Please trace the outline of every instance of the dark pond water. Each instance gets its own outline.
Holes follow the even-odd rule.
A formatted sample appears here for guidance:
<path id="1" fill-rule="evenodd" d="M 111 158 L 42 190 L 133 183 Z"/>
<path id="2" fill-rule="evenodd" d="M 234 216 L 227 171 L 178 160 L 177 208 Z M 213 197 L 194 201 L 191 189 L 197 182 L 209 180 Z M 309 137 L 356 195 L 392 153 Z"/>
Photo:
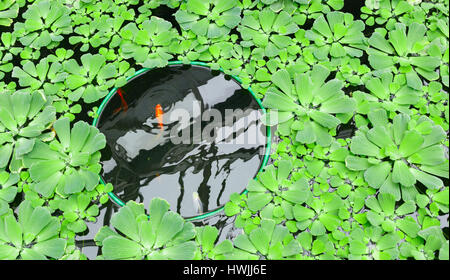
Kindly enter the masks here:
<path id="1" fill-rule="evenodd" d="M 98 126 L 107 139 L 107 147 L 102 153 L 102 175 L 105 181 L 114 185 L 114 192 L 124 202 L 132 200 L 148 205 L 152 198 L 159 197 L 166 199 L 171 205 L 172 209 L 185 217 L 192 217 L 215 210 L 227 202 L 231 193 L 243 191 L 248 183 L 258 172 L 265 152 L 266 143 L 265 128 L 259 121 L 261 113 L 260 107 L 249 91 L 243 89 L 238 82 L 225 76 L 222 72 L 214 73 L 208 68 L 199 66 L 185 66 L 174 65 L 164 68 L 150 70 L 132 79 L 111 98 L 100 116 Z"/>

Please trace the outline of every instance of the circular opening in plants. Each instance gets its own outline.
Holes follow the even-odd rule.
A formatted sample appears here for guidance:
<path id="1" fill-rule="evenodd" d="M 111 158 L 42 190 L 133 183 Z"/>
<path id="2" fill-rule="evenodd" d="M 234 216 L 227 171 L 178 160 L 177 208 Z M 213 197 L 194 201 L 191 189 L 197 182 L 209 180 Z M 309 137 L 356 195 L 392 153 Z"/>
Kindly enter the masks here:
<path id="1" fill-rule="evenodd" d="M 228 76 L 221 72 L 212 70 L 202 63 L 193 63 L 188 66 L 175 61 L 165 68 L 143 69 L 130 78 L 125 86 L 113 89 L 99 108 L 99 117 L 93 122 L 106 137 L 107 146 L 102 155 L 102 179 L 104 183 L 112 183 L 115 189 L 110 195 L 114 201 L 120 205 L 132 200 L 148 205 L 153 197 L 160 197 L 166 199 L 174 210 L 189 219 L 200 219 L 220 211 L 233 192 L 244 192 L 248 183 L 267 163 L 270 147 L 270 130 L 259 121 L 261 116 L 265 111 L 260 102 L 251 91 L 243 88 L 237 78 Z"/>

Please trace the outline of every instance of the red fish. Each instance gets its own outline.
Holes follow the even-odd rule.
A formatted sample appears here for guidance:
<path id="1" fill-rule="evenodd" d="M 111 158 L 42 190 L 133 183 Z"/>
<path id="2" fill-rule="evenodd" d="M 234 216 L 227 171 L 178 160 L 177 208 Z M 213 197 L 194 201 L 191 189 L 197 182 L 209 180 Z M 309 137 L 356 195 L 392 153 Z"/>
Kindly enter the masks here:
<path id="1" fill-rule="evenodd" d="M 117 113 L 122 109 L 125 111 L 123 112 L 127 112 L 128 108 L 128 105 L 124 98 L 122 90 L 120 88 L 116 90 L 118 91 L 117 92 L 121 100 L 121 106 L 119 108 L 115 109 L 113 113 Z"/>
<path id="2" fill-rule="evenodd" d="M 155 108 L 155 115 L 158 122 L 158 124 L 161 130 L 163 130 L 163 113 L 164 115 L 162 107 L 160 104 L 157 104 Z"/>

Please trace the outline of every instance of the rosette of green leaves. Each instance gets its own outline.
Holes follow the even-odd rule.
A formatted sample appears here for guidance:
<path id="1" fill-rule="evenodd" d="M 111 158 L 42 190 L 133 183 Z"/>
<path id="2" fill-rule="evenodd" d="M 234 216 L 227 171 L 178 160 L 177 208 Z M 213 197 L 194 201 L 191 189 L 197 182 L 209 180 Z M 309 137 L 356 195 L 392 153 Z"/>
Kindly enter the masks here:
<path id="1" fill-rule="evenodd" d="M 376 196 L 370 196 L 366 198 L 365 205 L 367 210 L 359 214 L 358 221 L 366 228 L 366 232 L 376 232 L 377 237 L 372 236 L 372 240 L 376 245 L 372 253 L 376 259 L 402 259 L 412 257 L 416 259 L 435 259 L 436 251 L 440 252 L 444 249 L 447 241 L 441 232 L 439 220 L 422 214 L 424 209 L 416 210 L 416 203 L 420 208 L 428 203 L 423 201 L 425 195 L 418 196 L 415 201 L 412 200 L 404 202 L 400 205 L 396 206 L 395 197 L 389 193 L 380 193 Z M 443 198 L 448 195 L 448 187 L 446 190 L 436 193 L 436 200 L 448 205 L 448 198 Z M 366 253 L 361 244 L 356 244 L 353 240 L 353 254 L 358 255 Z M 417 220 L 412 217 L 413 213 L 419 213 Z M 403 238 L 406 242 L 400 242 Z M 430 233 L 434 234 L 430 238 Z"/>
<path id="2" fill-rule="evenodd" d="M 419 105 L 419 101 L 422 94 L 423 87 L 422 82 L 412 71 L 405 74 L 399 74 L 395 75 L 391 72 L 385 72 L 377 76 L 368 76 L 364 84 L 371 94 L 377 98 L 381 106 L 388 111 L 399 111 L 405 113 L 409 113 L 409 107 Z"/>
<path id="3" fill-rule="evenodd" d="M 348 122 L 356 108 L 356 104 L 354 100 L 345 95 L 342 90 L 343 82 L 337 79 L 333 79 L 325 82 L 331 72 L 326 67 L 319 65 L 314 65 L 312 71 L 305 73 L 296 75 L 293 83 L 288 72 L 283 69 L 272 75 L 272 81 L 275 86 L 268 89 L 263 100 L 263 105 L 272 110 L 262 118 L 267 125 L 274 125 L 279 124 L 279 131 L 284 135 L 290 135 L 292 130 L 296 141 L 307 144 L 316 143 L 322 146 L 330 146 L 333 137 L 329 134 L 329 130 L 334 130 L 339 124 Z"/>
<path id="4" fill-rule="evenodd" d="M 244 87 L 249 87 L 251 83 L 252 89 L 257 96 L 264 97 L 260 94 L 265 92 L 271 85 L 271 79 L 272 75 L 278 71 L 280 66 L 283 64 L 276 58 L 269 59 L 267 62 L 263 59 L 257 59 L 255 58 L 248 62 L 243 65 L 243 71 L 239 72 L 239 77 L 241 80 Z M 243 50 L 249 50 L 249 48 L 243 48 Z"/>
<path id="5" fill-rule="evenodd" d="M 280 259 L 300 259 L 303 251 L 298 241 L 291 235 L 286 227 L 280 225 L 276 225 L 275 221 L 268 219 L 262 219 L 260 226 L 253 230 L 248 234 L 239 234 L 233 241 L 236 249 L 233 251 L 234 259 L 248 259 L 252 260 L 265 259 L 275 260 Z"/>
<path id="6" fill-rule="evenodd" d="M 126 77 L 134 73 L 134 69 L 130 68 L 129 62 L 121 61 L 117 61 L 113 63 L 108 63 L 103 55 L 99 54 L 85 54 L 81 56 L 81 66 L 74 58 L 63 62 L 63 68 L 69 74 L 65 82 L 66 87 L 70 90 L 67 97 L 70 101 L 75 102 L 82 98 L 84 102 L 91 103 L 95 102 L 107 95 L 108 91 L 114 87 L 122 87 L 126 82 Z"/>
<path id="7" fill-rule="evenodd" d="M 298 24 L 302 24 L 308 19 L 314 19 L 323 14 L 325 14 L 333 10 L 341 10 L 344 5 L 344 0 L 333 0 L 329 1 L 317 0 L 295 0 L 293 1 L 299 4 L 298 10 L 295 12 L 298 13 L 296 20 L 303 23 Z"/>
<path id="8" fill-rule="evenodd" d="M 347 56 L 354 57 L 361 57 L 367 46 L 363 32 L 365 28 L 364 23 L 360 20 L 354 20 L 352 14 L 339 12 L 330 12 L 325 15 L 321 15 L 315 19 L 314 23 L 311 30 L 307 30 L 305 36 L 312 41 L 314 41 L 315 45 L 313 53 L 318 60 L 325 60 L 330 56 L 333 58 L 342 58 Z"/>
<path id="9" fill-rule="evenodd" d="M 132 58 L 139 64 L 146 68 L 162 67 L 166 66 L 168 62 L 173 56 L 168 53 L 168 47 L 175 42 L 174 39 L 177 38 L 178 34 L 176 30 L 172 28 L 172 24 L 164 19 L 152 16 L 150 19 L 145 21 L 138 26 L 134 23 L 130 23 L 126 25 L 121 29 L 120 34 L 122 39 L 120 45 L 121 54 L 125 59 Z"/>
<path id="10" fill-rule="evenodd" d="M 14 31 L 22 45 L 31 47 L 35 49 L 40 49 L 41 47 L 52 48 L 56 47 L 63 38 L 63 34 L 68 34 L 72 32 L 71 18 L 69 9 L 58 1 L 40 0 L 28 6 L 28 8 L 22 15 L 26 22 L 18 22 L 14 24 Z"/>
<path id="11" fill-rule="evenodd" d="M 438 82 L 433 81 L 423 88 L 422 94 L 423 94 L 417 105 L 419 113 L 423 115 L 427 115 L 433 122 L 443 127 L 445 131 L 449 131 L 449 109 L 447 105 L 446 105 L 449 98 L 449 94 L 444 89 L 442 84 Z"/>
<path id="12" fill-rule="evenodd" d="M 241 22 L 241 10 L 239 1 L 235 0 L 187 0 L 186 3 L 181 3 L 179 10 L 175 13 L 175 17 L 181 28 L 186 31 L 191 31 L 199 37 L 206 37 L 211 39 L 224 37 L 227 34 Z"/>
<path id="13" fill-rule="evenodd" d="M 431 41 L 432 40 L 439 37 L 444 37 L 449 38 L 449 22 L 448 18 L 449 14 L 449 5 L 444 2 L 436 3 L 423 2 L 420 6 L 416 4 L 414 12 L 411 16 L 413 20 L 423 22 L 427 25 L 428 29 L 427 34 Z"/>
<path id="14" fill-rule="evenodd" d="M 16 184 L 18 183 L 20 178 L 18 174 L 14 174 L 14 173 L 11 174 L 5 171 L 0 170 L 0 216 L 4 214 L 8 211 L 9 207 L 9 203 L 13 201 L 16 196 L 18 189 Z"/>
<path id="15" fill-rule="evenodd" d="M 168 6 L 170 8 L 175 9 L 173 8 L 178 8 L 181 2 L 181 0 L 153 0 L 155 1 L 150 1 L 142 3 L 140 3 L 142 4 L 138 7 L 139 15 L 136 20 L 137 23 L 140 23 L 148 19 L 152 14 L 152 10 L 156 9 L 162 5 Z"/>
<path id="16" fill-rule="evenodd" d="M 193 224 L 185 221 L 180 215 L 169 210 L 170 206 L 165 200 L 158 198 L 154 198 L 150 203 L 147 216 L 143 205 L 130 201 L 116 213 L 112 216 L 110 224 L 117 230 L 115 231 L 108 227 L 104 227 L 96 234 L 95 241 L 101 246 L 104 259 L 171 259 L 175 260 L 188 259 L 194 259 L 198 248 L 194 240 L 196 232 Z"/>
<path id="17" fill-rule="evenodd" d="M 234 247 L 232 242 L 228 239 L 218 243 L 219 230 L 215 227 L 209 226 L 203 227 L 196 227 L 196 237 L 195 239 L 198 244 L 199 249 L 197 253 L 196 259 L 207 260 L 207 259 L 214 260 L 222 260 L 227 259 L 228 256 L 233 253 Z"/>
<path id="18" fill-rule="evenodd" d="M 407 14 L 413 10 L 413 6 L 406 1 L 402 0 L 366 0 L 365 5 L 361 9 L 361 19 L 365 20 L 366 24 L 369 26 L 373 26 L 375 23 L 379 25 L 384 25 L 390 30 L 399 20 L 403 15 Z"/>
<path id="19" fill-rule="evenodd" d="M 41 59 L 37 64 L 30 60 L 22 60 L 22 67 L 14 66 L 12 73 L 12 77 L 17 78 L 20 86 L 29 88 L 32 90 L 40 89 L 42 88 L 47 95 L 48 87 L 55 87 L 56 84 L 64 82 L 68 75 L 64 70 L 62 64 L 51 57 Z"/>
<path id="20" fill-rule="evenodd" d="M 0 3 L 0 26 L 9 26 L 12 22 L 18 15 L 19 8 L 19 4 L 15 2 L 17 1 L 16 0 L 5 0 Z"/>
<path id="21" fill-rule="evenodd" d="M 335 192 L 332 193 L 328 192 L 324 192 L 317 197 L 309 196 L 304 204 L 295 204 L 292 210 L 294 218 L 297 222 L 296 226 L 301 232 L 308 228 L 310 233 L 314 236 L 326 235 L 327 231 L 333 233 L 339 228 L 344 220 L 348 219 L 350 215 L 347 209 L 349 208 L 349 202 L 343 199 Z"/>
<path id="22" fill-rule="evenodd" d="M 415 201 L 411 200 L 405 202 L 398 207 L 395 206 L 396 202 L 395 197 L 389 193 L 381 193 L 376 197 L 372 196 L 367 198 L 365 202 L 366 207 L 369 209 L 365 214 L 367 220 L 373 227 L 381 226 L 384 232 L 390 233 L 396 231 L 397 229 L 401 231 L 411 238 L 416 238 L 418 233 L 420 230 L 420 225 L 411 217 L 406 215 L 416 212 L 416 205 Z"/>
<path id="23" fill-rule="evenodd" d="M 402 23 L 397 23 L 394 28 L 387 33 L 388 40 L 386 37 L 386 33 L 384 29 L 376 30 L 368 40 L 370 47 L 367 51 L 369 55 L 368 59 L 371 66 L 376 70 L 385 70 L 389 69 L 403 73 L 408 73 L 410 80 L 415 83 L 422 83 L 418 74 L 429 81 L 438 79 L 439 75 L 435 70 L 441 65 L 440 58 L 434 51 L 433 45 L 428 42 L 425 35 L 426 31 L 425 25 L 417 23 L 413 23 L 407 27 Z"/>
<path id="24" fill-rule="evenodd" d="M 58 197 L 51 201 L 49 205 L 53 209 L 62 211 L 62 231 L 68 230 L 77 233 L 83 232 L 87 229 L 86 222 L 95 222 L 96 218 L 99 214 L 99 207 L 96 203 L 92 203 L 92 199 L 90 195 L 86 193 L 80 193 L 71 195 L 66 199 Z"/>
<path id="25" fill-rule="evenodd" d="M 362 85 L 368 74 L 372 70 L 368 66 L 361 62 L 359 58 L 354 58 L 347 56 L 339 60 L 339 64 L 336 65 L 337 69 L 336 78 L 343 81 L 347 84 L 354 85 Z"/>
<path id="26" fill-rule="evenodd" d="M 102 7 L 102 5 L 94 5 L 95 9 L 88 9 L 80 11 L 79 10 L 74 14 L 72 16 L 74 23 L 74 36 L 69 37 L 69 41 L 71 44 L 79 46 L 81 44 L 80 50 L 84 52 L 88 51 L 90 46 L 97 48 L 106 44 L 109 42 L 109 48 L 116 48 L 121 41 L 119 33 L 125 21 L 135 21 L 136 19 L 134 10 L 122 4 L 117 4 L 112 1 L 108 1 L 106 2 L 101 2 L 107 7 Z"/>
<path id="27" fill-rule="evenodd" d="M 101 167 L 99 161 L 101 156 L 100 150 L 104 148 L 106 144 L 105 136 L 100 133 L 98 129 L 82 121 L 76 123 L 70 129 L 70 122 L 68 118 L 61 118 L 55 122 L 53 127 L 56 133 L 57 138 L 49 144 L 39 141 L 37 141 L 32 151 L 23 158 L 24 165 L 29 168 L 30 176 L 34 183 L 32 187 L 36 192 L 47 198 L 51 198 L 56 191 L 62 197 L 81 192 L 84 190 L 91 191 L 96 187 L 99 181 L 99 174 Z"/>
<path id="28" fill-rule="evenodd" d="M 62 257 L 64 253 L 66 245 L 66 240 L 59 238 L 60 223 L 56 217 L 52 217 L 49 210 L 44 207 L 33 207 L 29 201 L 25 200 L 18 206 L 17 219 L 12 211 L 0 217 L 0 259 L 14 259 L 37 260 L 58 259 Z"/>
<path id="29" fill-rule="evenodd" d="M 76 35 L 69 37 L 70 44 L 74 45 L 81 44 L 80 50 L 84 52 L 88 51 L 89 47 L 97 48 L 107 43 L 111 40 L 111 29 L 119 30 L 124 20 L 123 18 L 118 18 L 114 19 L 106 15 L 99 15 L 91 19 L 87 22 L 74 28 L 74 32 Z"/>
<path id="30" fill-rule="evenodd" d="M 281 11 L 278 13 L 273 12 L 270 8 L 266 8 L 260 11 L 252 11 L 248 10 L 244 11 L 244 16 L 240 24 L 237 29 L 240 33 L 242 40 L 240 44 L 246 48 L 255 46 L 262 51 L 264 55 L 261 56 L 273 57 L 278 55 L 281 50 L 291 45 L 293 41 L 291 37 L 287 35 L 296 33 L 299 29 L 298 25 L 293 20 L 291 15 L 285 11 Z"/>
<path id="31" fill-rule="evenodd" d="M 308 182 L 303 177 L 293 182 L 289 181 L 288 178 L 293 168 L 293 163 L 289 160 L 282 160 L 278 162 L 278 168 L 275 168 L 274 165 L 270 165 L 257 175 L 257 179 L 250 181 L 247 187 L 248 193 L 247 205 L 249 210 L 255 212 L 261 210 L 269 203 L 273 202 L 275 206 L 279 206 L 279 208 L 288 207 L 285 202 L 296 204 L 305 202 L 310 192 Z"/>
<path id="32" fill-rule="evenodd" d="M 368 114 L 373 128 L 362 127 L 357 131 L 350 144 L 350 150 L 352 154 L 346 157 L 346 166 L 350 169 L 364 172 L 364 177 L 368 184 L 382 193 L 392 193 L 397 201 L 402 197 L 404 201 L 414 200 L 417 193 L 415 186 L 417 180 L 430 189 L 439 189 L 444 185 L 440 177 L 448 178 L 448 161 L 446 157 L 444 147 L 441 143 L 445 139 L 446 135 L 442 128 L 424 116 L 417 119 L 411 119 L 408 115 L 399 114 L 394 117 L 390 123 L 384 110 L 376 110 Z"/>
<path id="33" fill-rule="evenodd" d="M 36 91 L 32 93 L 25 91 L 18 91 L 11 94 L 7 92 L 0 94 L 0 168 L 4 169 L 9 167 L 9 171 L 16 172 L 22 168 L 21 158 L 25 155 L 33 150 L 36 141 L 49 141 L 53 136 L 50 132 L 45 132 L 55 120 L 55 109 L 49 103 L 42 92 Z"/>

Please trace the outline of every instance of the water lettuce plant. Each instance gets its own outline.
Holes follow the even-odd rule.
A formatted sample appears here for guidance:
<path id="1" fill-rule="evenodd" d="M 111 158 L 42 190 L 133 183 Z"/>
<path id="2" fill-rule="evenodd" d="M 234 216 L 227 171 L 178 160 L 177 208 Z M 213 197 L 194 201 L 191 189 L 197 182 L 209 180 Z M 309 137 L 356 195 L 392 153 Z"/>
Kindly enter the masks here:
<path id="1" fill-rule="evenodd" d="M 169 204 L 164 199 L 154 198 L 148 207 L 148 215 L 146 213 L 143 205 L 132 201 L 118 211 L 111 219 L 111 225 L 124 236 L 108 227 L 103 227 L 98 233 L 95 238 L 96 242 L 102 247 L 103 259 L 194 259 L 197 249 L 197 245 L 193 240 L 196 234 L 194 224 L 185 221 L 180 215 L 169 210 Z"/>
<path id="2" fill-rule="evenodd" d="M 19 205 L 18 210 L 17 218 L 11 209 L 7 214 L 0 216 L 0 259 L 4 260 L 7 259 L 12 260 L 16 259 L 35 260 L 58 259 L 62 257 L 65 251 L 66 244 L 66 240 L 58 237 L 60 226 L 58 219 L 56 217 L 52 217 L 50 211 L 44 207 L 33 207 L 29 201 L 25 200 Z"/>
<path id="3" fill-rule="evenodd" d="M 234 241 L 234 243 L 237 252 L 234 254 L 239 254 L 239 259 L 246 259 L 255 260 L 260 259 L 258 253 L 263 256 L 267 256 L 267 259 L 295 259 L 300 257 L 299 254 L 301 251 L 299 242 L 291 235 L 286 227 L 280 225 L 276 225 L 273 220 L 263 219 L 259 227 L 255 229 L 248 234 L 244 234 L 238 235 Z"/>
<path id="4" fill-rule="evenodd" d="M 233 256 L 234 248 L 233 243 L 229 240 L 225 240 L 219 243 L 218 240 L 219 235 L 219 231 L 216 227 L 208 226 L 202 227 L 195 227 L 196 233 L 195 239 L 198 245 L 198 250 L 195 259 L 199 260 L 204 259 L 217 260 L 232 259 L 234 255 Z"/>
<path id="5" fill-rule="evenodd" d="M 320 146 L 330 146 L 332 138 L 328 131 L 335 128 L 342 123 L 346 123 L 353 113 L 356 107 L 355 101 L 344 94 L 342 90 L 343 82 L 336 79 L 326 81 L 331 72 L 325 67 L 320 65 L 315 65 L 310 72 L 296 75 L 293 82 L 289 73 L 285 70 L 281 70 L 272 76 L 272 82 L 276 87 L 269 88 L 264 97 L 263 105 L 268 108 L 274 110 L 274 113 L 269 113 L 266 117 L 265 122 L 270 125 L 280 124 L 286 127 L 285 131 L 294 130 L 295 140 L 299 142 L 308 144 L 317 142 Z"/>
<path id="6" fill-rule="evenodd" d="M 349 169 L 364 171 L 364 177 L 370 186 L 377 189 L 382 193 L 392 193 L 396 200 L 402 200 L 414 199 L 417 190 L 414 186 L 418 180 L 429 189 L 438 189 L 444 186 L 443 181 L 437 177 L 448 178 L 448 160 L 445 156 L 445 151 L 442 142 L 445 138 L 445 133 L 441 127 L 432 123 L 428 118 L 422 117 L 416 120 L 404 114 L 397 114 L 390 123 L 385 110 L 377 110 L 368 114 L 372 125 L 371 129 L 361 128 L 352 139 L 350 145 L 350 150 L 352 154 L 346 157 L 346 165 Z"/>
<path id="7" fill-rule="evenodd" d="M 33 189 L 44 197 L 52 197 L 55 192 L 60 196 L 65 197 L 70 194 L 78 193 L 84 190 L 91 191 L 96 187 L 99 181 L 98 174 L 101 168 L 99 161 L 101 156 L 99 151 L 105 147 L 106 143 L 105 136 L 99 132 L 97 128 L 93 127 L 82 121 L 75 123 L 71 129 L 69 118 L 63 118 L 56 120 L 53 126 L 57 138 L 48 144 L 41 141 L 36 142 L 34 147 L 31 152 L 26 155 L 23 160 L 25 167 L 29 168 L 30 176 L 34 182 Z"/>
<path id="8" fill-rule="evenodd" d="M 0 168 L 4 169 L 9 167 L 9 171 L 19 171 L 22 167 L 21 159 L 27 154 L 32 151 L 37 141 L 47 141 L 52 139 L 52 134 L 49 130 L 49 128 L 55 120 L 55 108 L 51 106 L 41 91 L 36 91 L 32 93 L 24 91 L 19 91 L 13 93 L 5 92 L 0 95 Z"/>
<path id="9" fill-rule="evenodd" d="M 168 53 L 167 49 L 172 43 L 177 34 L 172 28 L 172 24 L 166 20 L 156 17 L 151 17 L 150 19 L 143 22 L 138 29 L 135 23 L 129 23 L 122 28 L 120 33 L 121 35 L 120 49 L 124 58 L 133 57 L 136 62 L 147 68 L 162 67 L 167 65 L 167 63 L 173 56 Z"/>
<path id="10" fill-rule="evenodd" d="M 72 32 L 72 28 L 70 15 L 70 10 L 61 3 L 57 1 L 44 0 L 42 1 L 37 1 L 29 6 L 25 13 L 22 15 L 25 20 L 23 23 L 19 22 L 14 25 L 14 31 L 22 44 L 23 45 L 38 49 L 42 47 L 53 48 L 59 44 L 57 43 L 63 40 L 63 34 L 67 34 Z"/>
<path id="11" fill-rule="evenodd" d="M 229 34 L 229 32 L 239 24 L 241 20 L 241 9 L 238 5 L 238 0 L 209 0 L 205 1 L 195 0 L 187 0 L 186 3 L 182 3 L 179 10 L 175 13 L 175 17 L 181 28 L 184 30 L 192 32 L 198 36 L 210 38 L 219 38 Z"/>
<path id="12" fill-rule="evenodd" d="M 299 29 L 298 25 L 292 19 L 291 15 L 285 11 L 278 13 L 273 12 L 271 9 L 266 8 L 260 11 L 244 11 L 242 21 L 237 29 L 240 32 L 242 39 L 241 45 L 245 47 L 255 46 L 261 50 L 265 56 L 272 57 L 277 56 L 281 49 L 285 48 L 291 44 L 291 39 L 288 35 L 296 33 Z"/>
<path id="13" fill-rule="evenodd" d="M 394 67 L 400 72 L 409 74 L 408 83 L 420 83 L 419 74 L 427 80 L 436 80 L 440 75 L 434 71 L 440 64 L 440 60 L 434 53 L 430 53 L 432 49 L 432 44 L 425 39 L 426 27 L 422 24 L 416 23 L 406 26 L 402 23 L 396 23 L 394 29 L 387 32 L 382 30 L 374 32 L 368 40 L 370 47 L 368 50 L 370 65 L 376 70 L 382 70 L 387 68 Z"/>
<path id="14" fill-rule="evenodd" d="M 357 57 L 361 57 L 366 47 L 366 40 L 363 33 L 365 26 L 361 20 L 353 21 L 353 14 L 338 12 L 330 12 L 325 17 L 321 15 L 315 19 L 314 23 L 311 30 L 306 31 L 305 36 L 309 39 L 314 42 L 317 47 L 313 52 L 317 59 L 322 60 L 326 59 L 329 55 L 334 58 L 338 58 L 346 56 Z"/>

